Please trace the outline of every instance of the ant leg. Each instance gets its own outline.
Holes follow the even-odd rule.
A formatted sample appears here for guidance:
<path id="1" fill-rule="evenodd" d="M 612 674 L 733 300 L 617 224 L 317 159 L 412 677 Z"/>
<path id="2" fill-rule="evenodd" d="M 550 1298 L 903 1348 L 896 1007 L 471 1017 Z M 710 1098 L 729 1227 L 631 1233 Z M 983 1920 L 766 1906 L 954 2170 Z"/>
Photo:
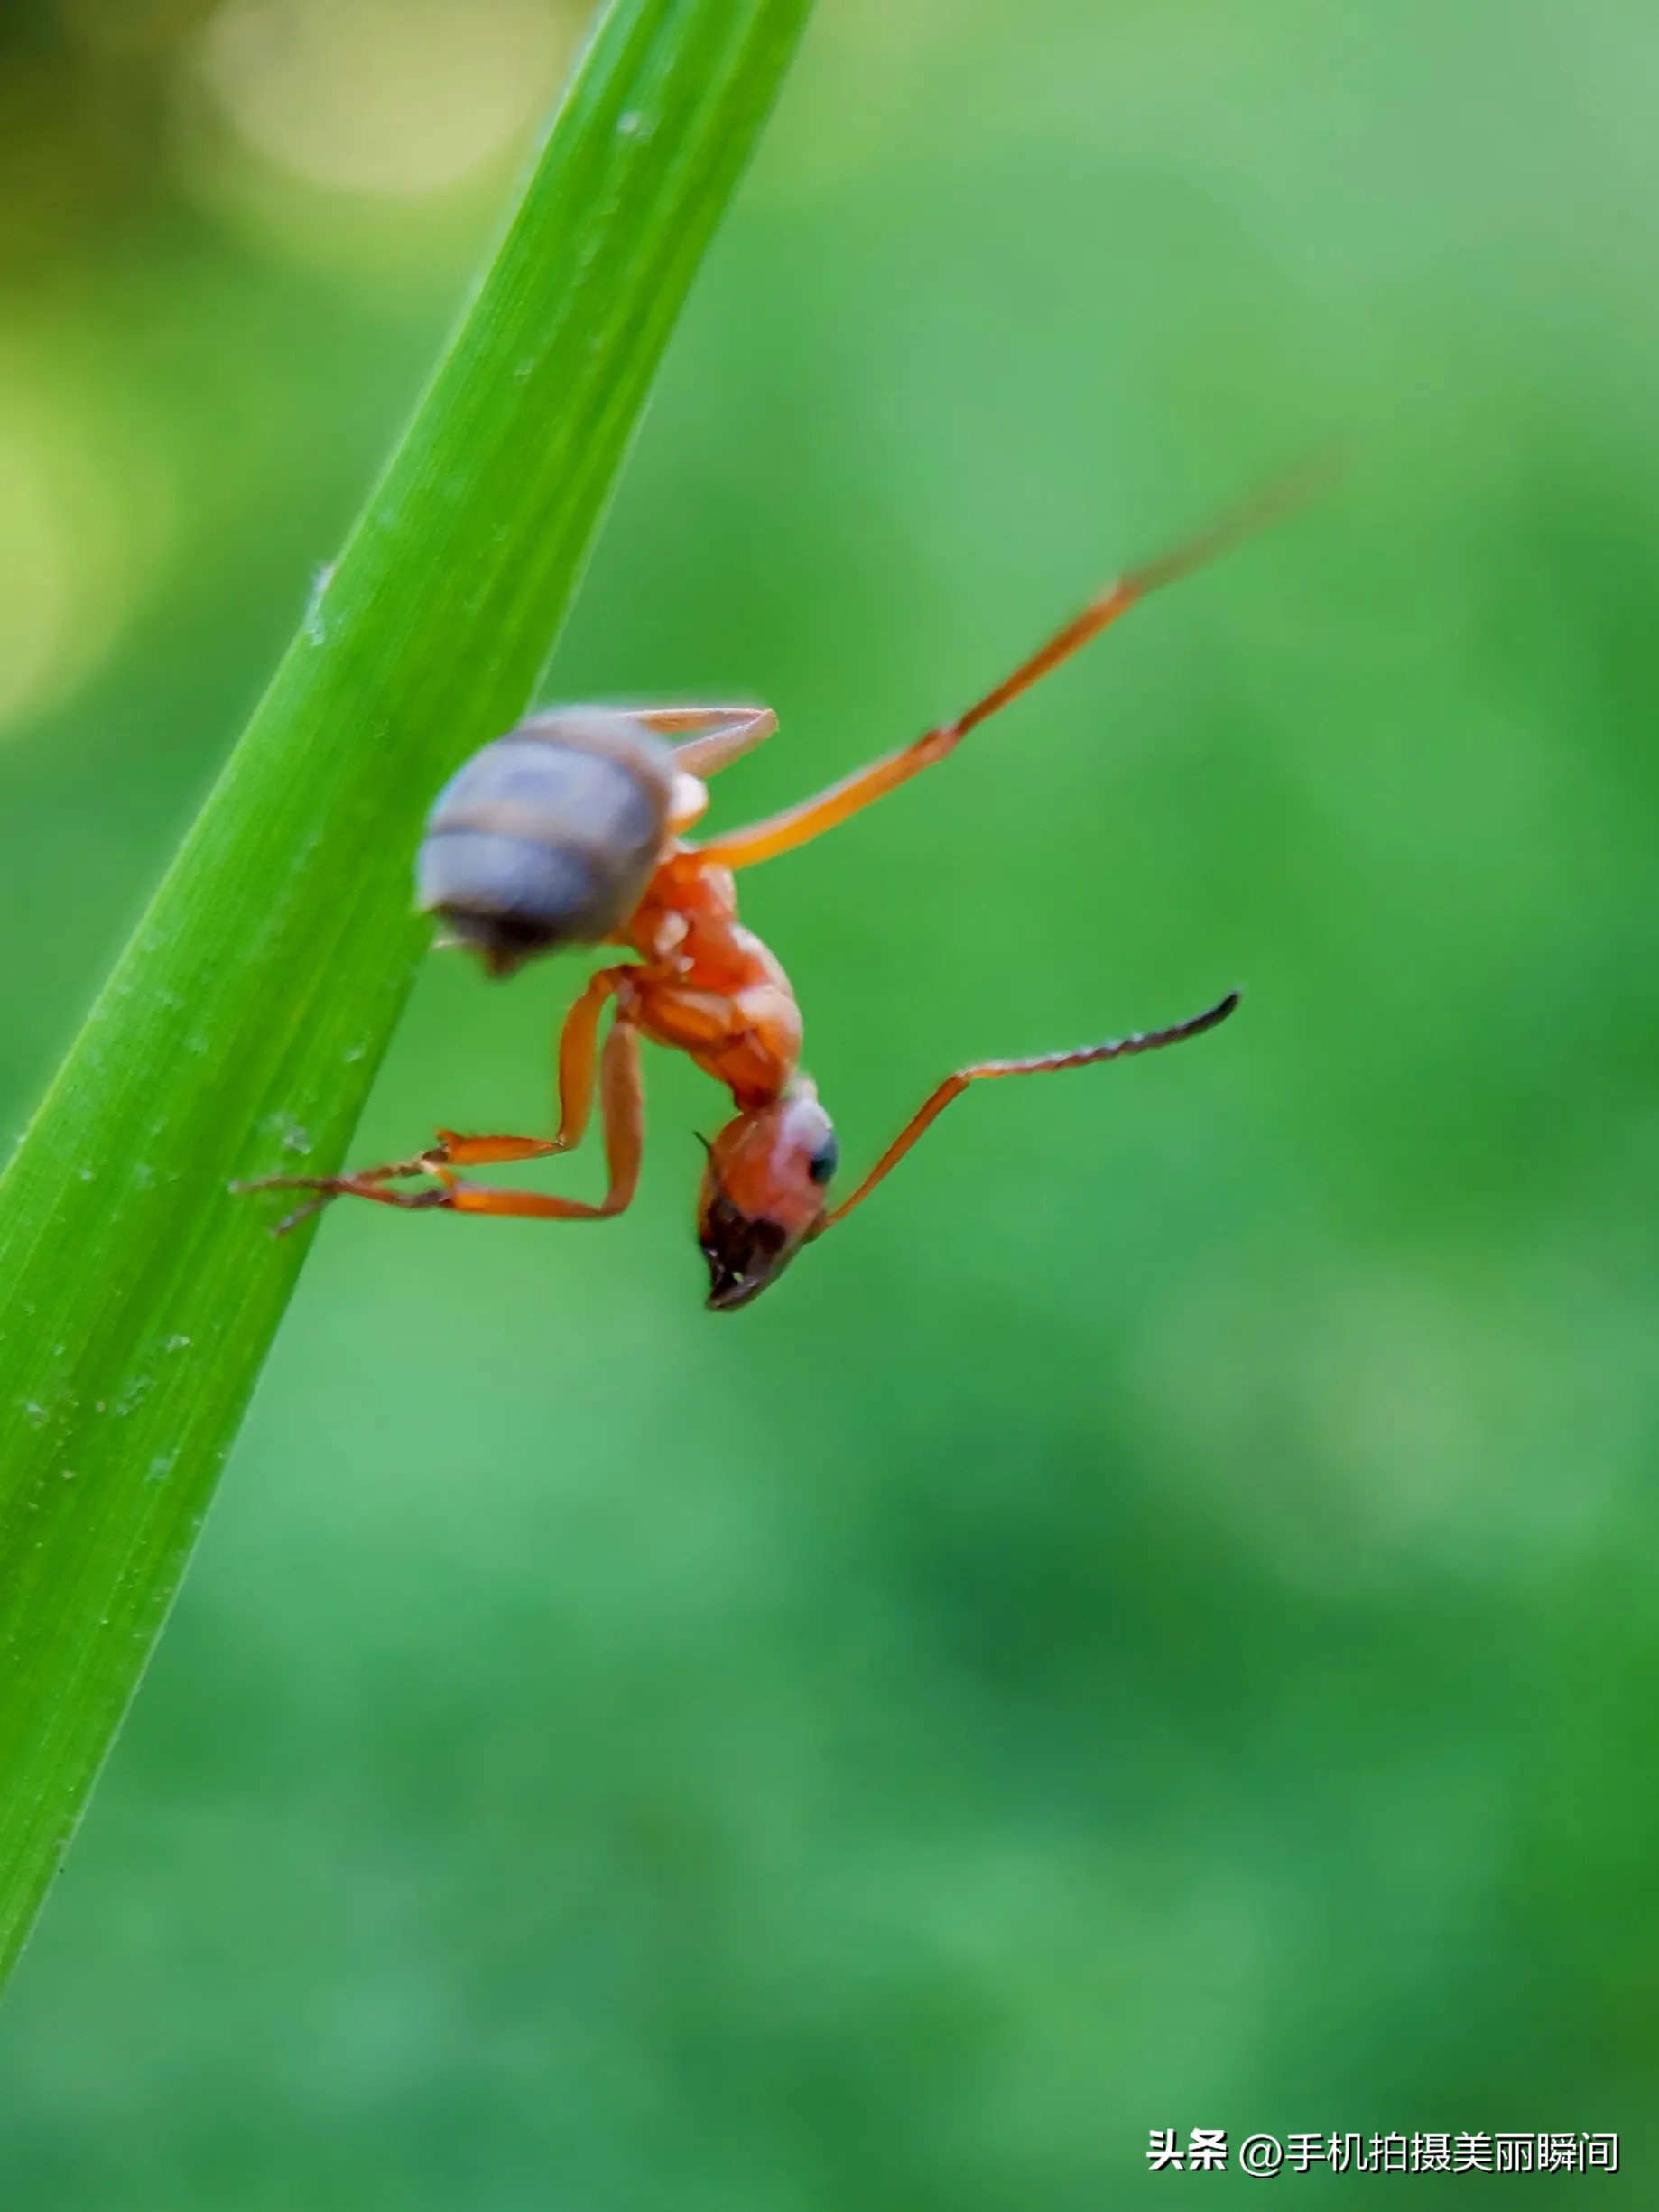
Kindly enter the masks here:
<path id="1" fill-rule="evenodd" d="M 671 835 L 678 838 L 707 811 L 709 801 L 705 781 L 763 743 L 776 731 L 776 716 L 770 708 L 740 707 L 666 707 L 632 710 L 631 718 L 661 735 L 671 736 L 684 732 L 702 732 L 674 747 L 675 775 L 668 826 Z"/>
<path id="2" fill-rule="evenodd" d="M 608 1175 L 607 1195 L 597 1204 L 543 1193 L 468 1184 L 446 1173 L 437 1203 L 458 1212 L 504 1217 L 567 1219 L 605 1219 L 624 1212 L 636 1193 L 644 1140 L 644 1093 L 639 1052 L 639 1032 L 631 1021 L 619 1014 L 607 1040 L 600 1069 L 600 1106 Z"/>
<path id="3" fill-rule="evenodd" d="M 1017 1060 L 984 1061 L 959 1070 L 938 1086 L 851 1194 L 828 1213 L 821 1228 L 826 1229 L 844 1219 L 891 1171 L 950 1104 L 976 1080 L 1050 1072 L 1145 1053 L 1195 1037 L 1224 1021 L 1237 1006 L 1240 995 L 1236 990 L 1199 1015 L 1163 1029 L 1055 1054 Z"/>
<path id="4" fill-rule="evenodd" d="M 269 1178 L 238 1187 L 245 1189 L 276 1188 L 309 1189 L 317 1195 L 277 1224 L 272 1233 L 283 1236 L 338 1197 L 352 1196 L 410 1210 L 440 1210 L 539 1218 L 603 1219 L 624 1211 L 635 1194 L 644 1144 L 644 1101 L 636 1028 L 619 1015 L 607 1038 L 598 1073 L 609 1187 L 598 1205 L 550 1194 L 469 1184 L 455 1175 L 450 1163 L 437 1150 L 407 1162 L 329 1178 Z M 385 1187 L 393 1178 L 419 1173 L 434 1177 L 438 1188 L 401 1192 Z M 477 1146 L 534 1142 L 516 1139 L 471 1140 Z"/>
<path id="5" fill-rule="evenodd" d="M 632 707 L 594 706 L 563 706 L 533 715 L 522 727 L 542 735 L 556 736 L 560 725 L 569 719 L 589 724 L 598 721 L 636 726 L 665 737 L 687 739 L 675 746 L 676 764 L 683 773 L 703 779 L 715 773 L 768 739 L 777 729 L 777 715 L 766 707 L 746 705 Z"/>
<path id="6" fill-rule="evenodd" d="M 1015 671 L 954 720 L 929 730 L 913 743 L 858 771 L 813 798 L 748 827 L 712 839 L 697 848 L 711 865 L 737 870 L 778 856 L 811 840 L 950 754 L 966 736 L 1079 651 L 1151 592 L 1179 580 L 1300 504 L 1312 486 L 1298 477 L 1274 488 L 1160 559 L 1123 573 Z"/>
<path id="7" fill-rule="evenodd" d="M 566 1018 L 559 1048 L 560 1125 L 552 1140 L 505 1134 L 468 1135 L 440 1129 L 432 1146 L 412 1158 L 328 1177 L 271 1176 L 233 1186 L 239 1192 L 273 1189 L 311 1190 L 320 1195 L 277 1224 L 273 1234 L 285 1233 L 338 1196 L 350 1195 L 414 1210 L 445 1204 L 441 1191 L 400 1192 L 385 1187 L 405 1178 L 425 1175 L 444 1180 L 447 1169 L 531 1160 L 573 1149 L 580 1141 L 589 1118 L 598 1053 L 598 1027 L 606 1004 L 633 970 L 631 963 L 596 972 Z"/>
<path id="8" fill-rule="evenodd" d="M 752 705 L 628 707 L 598 704 L 560 705 L 533 714 L 518 727 L 523 733 L 556 739 L 562 726 L 605 724 L 618 727 L 633 726 L 668 738 L 681 737 L 689 740 L 675 746 L 677 766 L 699 778 L 709 776 L 766 740 L 777 729 L 776 715 L 768 708 Z"/>
<path id="9" fill-rule="evenodd" d="M 598 1053 L 598 1032 L 604 1007 L 634 971 L 632 963 L 597 971 L 568 1014 L 561 1035 L 558 1058 L 559 1126 L 552 1139 L 505 1135 L 468 1135 L 440 1129 L 436 1154 L 447 1166 L 470 1167 L 539 1158 L 573 1149 L 581 1142 L 589 1118 Z"/>
<path id="10" fill-rule="evenodd" d="M 704 781 L 755 748 L 775 733 L 778 718 L 771 708 L 750 706 L 716 707 L 667 707 L 633 710 L 635 720 L 665 737 L 686 734 L 690 740 L 675 746 L 675 761 L 678 770 Z"/>
<path id="11" fill-rule="evenodd" d="M 443 1175 L 444 1170 L 429 1155 L 332 1177 L 266 1177 L 232 1183 L 230 1189 L 238 1195 L 269 1189 L 309 1190 L 316 1195 L 273 1225 L 271 1235 L 283 1236 L 342 1195 L 357 1196 L 378 1203 L 412 1210 L 428 1209 L 446 1203 L 443 1190 L 398 1191 L 386 1187 L 394 1179 L 420 1175 Z"/>

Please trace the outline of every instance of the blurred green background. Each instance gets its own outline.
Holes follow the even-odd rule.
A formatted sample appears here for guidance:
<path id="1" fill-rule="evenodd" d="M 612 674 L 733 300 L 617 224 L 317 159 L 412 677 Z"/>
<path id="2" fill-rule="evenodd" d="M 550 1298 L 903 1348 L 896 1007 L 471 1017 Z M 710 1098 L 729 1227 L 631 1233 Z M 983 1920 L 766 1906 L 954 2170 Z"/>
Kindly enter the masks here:
<path id="1" fill-rule="evenodd" d="M 1145 2171 L 1147 2130 L 1625 2130 L 1625 2178 L 1420 2180 L 1448 2201 L 1652 2202 L 1658 2014 L 1659 928 L 1659 17 L 1635 0 L 825 0 L 783 109 L 692 304 L 552 676 L 553 695 L 761 696 L 784 732 L 718 791 L 718 820 L 780 804 L 965 703 L 1110 571 L 1333 435 L 1353 461 L 1317 511 L 1164 598 L 886 808 L 746 884 L 746 909 L 797 979 L 815 1069 L 857 1168 L 951 1065 L 1168 1021 L 1243 983 L 1240 1019 L 1190 1052 L 968 1099 L 868 1210 L 741 1318 L 709 1318 L 688 1217 L 711 1089 L 658 1055 L 643 1199 L 603 1231 L 338 1213 L 322 1237 L 159 1659 L 0 2022 L 0 2192 L 7 2207 L 684 2212 L 1079 2212 L 1192 2188 Z M 0 1114 L 20 1128 L 417 391 L 579 26 L 549 0 L 15 0 L 0 16 L 0 923 L 11 946 Z M 570 961 L 497 988 L 434 959 L 354 1151 L 385 1158 L 432 1127 L 540 1126 Z"/>

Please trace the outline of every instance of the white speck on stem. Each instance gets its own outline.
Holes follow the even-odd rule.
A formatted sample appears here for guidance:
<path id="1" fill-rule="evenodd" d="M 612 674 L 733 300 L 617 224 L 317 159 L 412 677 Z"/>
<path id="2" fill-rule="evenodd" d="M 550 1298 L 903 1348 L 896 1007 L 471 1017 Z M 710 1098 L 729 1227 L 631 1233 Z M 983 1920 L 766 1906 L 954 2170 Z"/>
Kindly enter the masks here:
<path id="1" fill-rule="evenodd" d="M 311 643 L 320 648 L 326 643 L 327 633 L 322 613 L 322 602 L 336 573 L 336 564 L 329 562 L 322 565 L 315 573 L 303 622 L 304 634 Z"/>
<path id="2" fill-rule="evenodd" d="M 144 1374 L 133 1378 L 113 1407 L 113 1412 L 118 1418 L 125 1418 L 132 1412 L 153 1386 L 153 1378 Z"/>
<path id="3" fill-rule="evenodd" d="M 169 1352 L 174 1352 L 190 1347 L 192 1339 L 187 1335 L 176 1333 L 166 1340 L 164 1349 Z"/>

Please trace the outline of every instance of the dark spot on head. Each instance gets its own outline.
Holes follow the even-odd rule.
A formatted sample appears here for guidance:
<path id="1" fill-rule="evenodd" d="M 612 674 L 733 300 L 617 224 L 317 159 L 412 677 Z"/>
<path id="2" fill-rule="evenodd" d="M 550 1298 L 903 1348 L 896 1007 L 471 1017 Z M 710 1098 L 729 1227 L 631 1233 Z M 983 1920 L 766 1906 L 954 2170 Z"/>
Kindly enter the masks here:
<path id="1" fill-rule="evenodd" d="M 839 1146 L 834 1133 L 830 1131 L 826 1135 L 809 1162 L 808 1172 L 813 1182 L 821 1186 L 829 1184 L 838 1170 L 839 1160 Z"/>
<path id="2" fill-rule="evenodd" d="M 789 1234 L 780 1223 L 763 1217 L 754 1219 L 743 1214 L 724 1193 L 718 1193 L 708 1206 L 700 1223 L 700 1245 L 711 1275 L 709 1305 L 715 1310 L 732 1310 L 746 1303 L 774 1279 L 791 1255 Z"/>

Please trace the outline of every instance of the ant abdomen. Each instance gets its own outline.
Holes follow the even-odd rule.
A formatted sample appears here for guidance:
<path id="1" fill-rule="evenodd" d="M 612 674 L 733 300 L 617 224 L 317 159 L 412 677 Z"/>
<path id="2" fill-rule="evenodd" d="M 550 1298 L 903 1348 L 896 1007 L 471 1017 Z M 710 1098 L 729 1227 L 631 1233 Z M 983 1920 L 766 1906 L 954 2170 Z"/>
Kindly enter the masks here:
<path id="1" fill-rule="evenodd" d="M 672 749 L 624 710 L 573 707 L 532 717 L 473 756 L 442 790 L 429 818 L 417 864 L 418 906 L 444 918 L 453 937 L 478 952 L 491 975 L 508 976 L 531 958 L 570 945 L 598 943 L 625 923 L 638 904 L 665 846 L 675 771 Z"/>

